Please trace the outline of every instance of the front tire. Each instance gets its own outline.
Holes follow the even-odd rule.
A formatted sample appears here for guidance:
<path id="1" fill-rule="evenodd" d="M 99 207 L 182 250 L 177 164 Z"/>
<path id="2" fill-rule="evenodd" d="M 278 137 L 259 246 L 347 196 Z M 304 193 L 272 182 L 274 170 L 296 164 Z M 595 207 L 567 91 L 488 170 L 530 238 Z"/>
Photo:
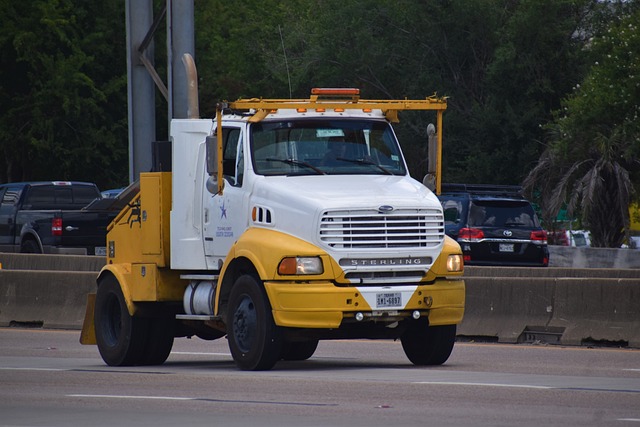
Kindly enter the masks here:
<path id="1" fill-rule="evenodd" d="M 100 354 L 105 363 L 111 366 L 129 366 L 141 364 L 144 356 L 146 334 L 148 327 L 147 319 L 133 317 L 129 315 L 124 297 L 118 281 L 112 276 L 107 276 L 100 281 L 97 291 L 94 316 L 96 339 Z"/>
<path id="2" fill-rule="evenodd" d="M 401 343 L 406 355 L 411 362 L 416 365 L 440 365 L 446 362 L 450 355 L 454 346 L 456 334 L 456 325 L 433 326 L 429 326 L 426 321 L 417 321 L 410 326 L 401 337 Z"/>
<path id="3" fill-rule="evenodd" d="M 271 312 L 271 307 L 265 292 L 254 277 L 249 275 L 243 275 L 236 280 L 231 291 L 227 315 L 227 332 L 230 351 L 237 366 L 243 370 L 270 370 L 280 358 L 282 345 L 282 335 L 280 329 L 275 325 Z"/>

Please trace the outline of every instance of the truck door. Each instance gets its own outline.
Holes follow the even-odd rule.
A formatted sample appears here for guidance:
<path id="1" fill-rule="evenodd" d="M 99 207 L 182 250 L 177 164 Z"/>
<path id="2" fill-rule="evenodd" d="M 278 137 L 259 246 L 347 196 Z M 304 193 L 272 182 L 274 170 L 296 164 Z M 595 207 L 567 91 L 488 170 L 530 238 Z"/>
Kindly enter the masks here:
<path id="1" fill-rule="evenodd" d="M 21 193 L 21 186 L 8 186 L 0 190 L 0 246 L 5 250 L 13 251 L 14 250 L 13 246 L 15 242 L 16 228 L 15 219 L 18 203 Z"/>
<path id="2" fill-rule="evenodd" d="M 204 212 L 203 219 L 204 223 L 203 228 L 205 243 L 205 255 L 209 257 L 224 258 L 234 243 L 247 227 L 248 215 L 248 193 L 243 187 L 243 181 L 245 167 L 242 128 L 236 127 L 224 126 L 222 130 L 223 134 L 223 172 L 225 183 L 223 194 L 212 195 L 204 191 L 205 200 L 203 202 Z"/>

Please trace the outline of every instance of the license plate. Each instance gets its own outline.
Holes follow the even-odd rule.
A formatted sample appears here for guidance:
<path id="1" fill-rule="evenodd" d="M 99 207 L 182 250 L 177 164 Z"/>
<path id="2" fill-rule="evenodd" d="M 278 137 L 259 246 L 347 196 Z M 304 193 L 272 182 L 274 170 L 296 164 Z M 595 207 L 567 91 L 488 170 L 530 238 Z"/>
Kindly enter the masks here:
<path id="1" fill-rule="evenodd" d="M 106 247 L 95 247 L 94 250 L 95 255 L 98 256 L 106 256 Z"/>
<path id="2" fill-rule="evenodd" d="M 402 298 L 400 292 L 393 293 L 378 293 L 376 296 L 376 308 L 393 307 L 402 306 Z"/>
<path id="3" fill-rule="evenodd" d="M 514 244 L 499 243 L 499 251 L 502 252 L 514 252 Z"/>

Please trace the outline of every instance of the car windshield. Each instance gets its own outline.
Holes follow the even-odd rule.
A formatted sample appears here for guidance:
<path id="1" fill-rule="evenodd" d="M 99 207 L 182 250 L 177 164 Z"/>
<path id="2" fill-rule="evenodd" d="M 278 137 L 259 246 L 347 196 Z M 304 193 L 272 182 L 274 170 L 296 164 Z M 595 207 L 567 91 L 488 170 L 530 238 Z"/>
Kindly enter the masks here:
<path id="1" fill-rule="evenodd" d="M 469 217 L 469 222 L 470 226 L 508 227 L 517 227 L 536 228 L 540 227 L 538 219 L 531 205 L 526 200 L 473 200 L 470 206 Z"/>
<path id="2" fill-rule="evenodd" d="M 260 122 L 251 126 L 251 152 L 254 171 L 260 175 L 296 175 L 337 174 L 406 175 L 406 170 L 397 141 L 389 125 L 382 121 L 358 120 L 297 120 L 273 122 Z"/>

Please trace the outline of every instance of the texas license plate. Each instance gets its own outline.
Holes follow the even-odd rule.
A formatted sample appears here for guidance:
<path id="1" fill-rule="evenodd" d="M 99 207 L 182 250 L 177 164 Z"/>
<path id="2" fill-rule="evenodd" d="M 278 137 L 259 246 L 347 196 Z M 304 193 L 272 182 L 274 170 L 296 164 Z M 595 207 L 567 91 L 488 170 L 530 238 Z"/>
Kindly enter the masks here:
<path id="1" fill-rule="evenodd" d="M 106 256 L 106 247 L 95 247 L 94 250 L 95 255 L 98 256 Z"/>
<path id="2" fill-rule="evenodd" d="M 402 298 L 400 292 L 396 292 L 392 293 L 380 293 L 376 294 L 376 308 L 395 307 L 402 305 Z"/>
<path id="3" fill-rule="evenodd" d="M 500 243 L 499 246 L 499 251 L 502 252 L 514 252 L 514 244 Z"/>

